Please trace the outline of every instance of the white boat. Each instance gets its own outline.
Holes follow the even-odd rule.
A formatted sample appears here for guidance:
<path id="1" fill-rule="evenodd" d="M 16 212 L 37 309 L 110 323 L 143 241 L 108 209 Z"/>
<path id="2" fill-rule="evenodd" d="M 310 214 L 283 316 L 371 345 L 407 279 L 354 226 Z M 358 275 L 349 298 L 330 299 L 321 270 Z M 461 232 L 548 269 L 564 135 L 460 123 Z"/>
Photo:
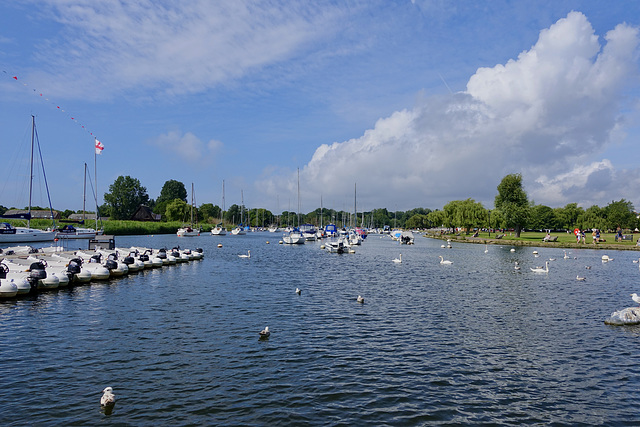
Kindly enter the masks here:
<path id="1" fill-rule="evenodd" d="M 317 240 L 317 236 L 316 234 L 317 230 L 315 228 L 312 224 L 303 224 L 300 226 L 300 230 L 304 237 L 306 241 L 313 241 Z"/>
<path id="2" fill-rule="evenodd" d="M 47 272 L 46 266 L 40 261 L 33 262 L 22 259 L 4 259 L 3 263 L 8 266 L 12 270 L 19 272 L 28 273 L 27 278 L 31 286 L 32 291 L 36 289 L 41 290 L 55 289 L 59 287 L 60 281 L 58 277 L 52 272 Z"/>
<path id="3" fill-rule="evenodd" d="M 21 270 L 19 271 L 11 271 L 11 268 L 3 262 L 0 265 L 0 281 L 7 281 L 14 284 L 17 289 L 17 295 L 23 295 L 28 294 L 31 290 L 31 285 L 28 279 L 28 273 Z"/>
<path id="4" fill-rule="evenodd" d="M 31 213 L 32 185 L 29 185 L 29 204 L 27 214 L 5 215 L 1 217 L 6 218 L 18 218 L 27 220 L 27 227 L 15 227 L 10 224 L 5 222 L 0 224 L 0 244 L 8 243 L 27 242 L 32 242 L 53 241 L 56 235 L 55 231 L 34 229 L 30 228 Z M 32 115 L 31 149 L 30 164 L 30 183 L 33 179 L 34 174 L 33 171 L 34 145 L 35 139 L 35 117 Z"/>
<path id="5" fill-rule="evenodd" d="M 402 231 L 399 237 L 398 238 L 399 243 L 402 244 L 413 245 L 414 243 L 415 238 L 412 232 L 410 231 Z"/>
<path id="6" fill-rule="evenodd" d="M 222 224 L 219 224 L 215 226 L 217 227 L 212 228 L 211 233 L 211 235 L 226 235 L 226 229 L 222 227 Z"/>
<path id="7" fill-rule="evenodd" d="M 240 226 L 234 228 L 231 232 L 234 235 L 246 235 L 246 233 L 242 225 L 238 225 Z"/>
<path id="8" fill-rule="evenodd" d="M 339 238 L 335 239 L 331 239 L 324 243 L 326 250 L 331 253 L 336 253 L 340 254 L 344 253 L 348 253 L 349 247 L 348 241 L 344 238 Z"/>
<path id="9" fill-rule="evenodd" d="M 11 298 L 15 297 L 18 293 L 18 287 L 14 280 L 15 279 L 9 279 L 3 278 L 5 279 L 0 279 L 0 298 L 4 299 L 5 298 Z"/>
<path id="10" fill-rule="evenodd" d="M 286 244 L 304 244 L 306 239 L 299 229 L 295 228 L 293 230 L 288 233 L 284 233 L 283 236 L 283 242 Z"/>
<path id="11" fill-rule="evenodd" d="M 193 211 L 195 202 L 194 199 L 194 186 L 192 182 L 191 207 L 191 220 L 190 226 L 184 226 L 177 230 L 177 237 L 192 237 L 200 235 L 200 228 L 195 228 L 194 226 Z"/>

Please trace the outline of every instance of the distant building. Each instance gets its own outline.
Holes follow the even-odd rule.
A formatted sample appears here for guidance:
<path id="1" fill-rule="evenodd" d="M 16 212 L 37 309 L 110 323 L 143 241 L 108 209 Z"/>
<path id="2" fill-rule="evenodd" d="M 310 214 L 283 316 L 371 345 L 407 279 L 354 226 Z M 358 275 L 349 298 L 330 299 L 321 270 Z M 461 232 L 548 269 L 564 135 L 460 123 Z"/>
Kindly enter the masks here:
<path id="1" fill-rule="evenodd" d="M 153 213 L 151 209 L 147 206 L 141 205 L 132 216 L 130 220 L 139 221 L 161 221 L 161 214 L 157 214 Z"/>
<path id="2" fill-rule="evenodd" d="M 71 220 L 82 221 L 84 216 L 84 218 L 85 222 L 94 221 L 95 221 L 96 217 L 96 213 L 84 213 L 86 214 L 78 213 L 75 214 L 72 214 L 67 218 Z M 109 217 L 99 217 L 100 222 L 101 221 L 105 221 L 109 219 Z"/>
<path id="3" fill-rule="evenodd" d="M 52 219 L 50 210 L 31 210 L 31 219 Z M 28 210 L 9 209 L 3 215 L 10 215 L 27 214 Z M 60 219 L 61 217 L 59 212 L 54 210 L 53 213 L 53 219 Z"/>

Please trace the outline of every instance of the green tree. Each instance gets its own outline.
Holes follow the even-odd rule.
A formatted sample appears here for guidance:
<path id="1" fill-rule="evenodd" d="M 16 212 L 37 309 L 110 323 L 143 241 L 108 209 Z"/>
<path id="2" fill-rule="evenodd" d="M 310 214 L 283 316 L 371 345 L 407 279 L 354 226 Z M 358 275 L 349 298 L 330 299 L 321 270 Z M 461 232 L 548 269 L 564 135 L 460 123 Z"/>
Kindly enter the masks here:
<path id="1" fill-rule="evenodd" d="M 578 217 L 576 225 L 582 230 L 593 229 L 598 229 L 603 230 L 607 228 L 607 222 L 604 210 L 596 205 L 593 205 L 585 210 L 582 214 Z"/>
<path id="2" fill-rule="evenodd" d="M 240 213 L 240 206 L 236 204 L 233 204 L 225 213 L 225 221 L 228 223 L 234 224 L 238 224 L 240 221 L 241 216 Z"/>
<path id="3" fill-rule="evenodd" d="M 470 198 L 462 201 L 453 201 L 444 206 L 444 210 L 447 214 L 448 218 L 453 225 L 460 228 L 465 229 L 467 234 L 475 227 L 479 227 L 486 222 L 487 212 L 481 204 Z"/>
<path id="4" fill-rule="evenodd" d="M 577 222 L 578 218 L 584 211 L 581 207 L 578 207 L 577 203 L 569 203 L 563 208 L 557 208 L 555 211 L 558 218 L 562 227 L 570 230 L 577 226 Z"/>
<path id="5" fill-rule="evenodd" d="M 140 205 L 146 205 L 149 201 L 149 197 L 146 188 L 142 186 L 139 180 L 128 176 L 119 176 L 109 188 L 109 192 L 104 194 L 104 200 L 109 206 L 112 219 L 128 220 L 133 215 Z"/>
<path id="6" fill-rule="evenodd" d="M 550 207 L 543 205 L 533 205 L 530 210 L 530 214 L 528 224 L 528 228 L 536 230 L 552 229 L 556 229 L 558 224 L 554 214 L 554 210 Z"/>
<path id="7" fill-rule="evenodd" d="M 498 193 L 495 198 L 495 206 L 501 213 L 505 221 L 506 227 L 514 229 L 516 237 L 520 237 L 521 229 L 526 225 L 530 209 L 528 199 L 522 183 L 522 176 L 519 174 L 511 174 L 504 177 L 501 182 L 497 187 Z"/>
<path id="8" fill-rule="evenodd" d="M 445 212 L 442 210 L 435 210 L 430 212 L 427 216 L 429 221 L 432 225 L 434 227 L 438 227 L 447 226 L 446 224 L 447 220 L 447 216 Z"/>
<path id="9" fill-rule="evenodd" d="M 154 212 L 164 215 L 168 203 L 169 203 L 176 199 L 187 202 L 187 191 L 184 184 L 181 182 L 173 179 L 165 182 L 162 188 L 159 196 L 155 201 Z"/>
<path id="10" fill-rule="evenodd" d="M 629 229 L 634 229 L 636 225 L 637 221 L 636 217 L 634 213 L 634 208 L 632 203 L 623 199 L 619 201 L 613 201 L 603 209 L 606 216 L 607 224 L 608 228 L 612 230 L 628 228 Z"/>
<path id="11" fill-rule="evenodd" d="M 165 215 L 168 221 L 181 221 L 183 222 L 190 221 L 191 210 L 191 206 L 182 200 L 178 199 L 174 199 L 166 205 Z"/>
<path id="12" fill-rule="evenodd" d="M 198 221 L 203 222 L 207 222 L 216 223 L 220 221 L 221 208 L 210 203 L 203 203 L 198 209 Z"/>
<path id="13" fill-rule="evenodd" d="M 419 214 L 415 214 L 406 221 L 405 226 L 406 228 L 415 229 L 420 229 L 429 228 L 430 222 L 427 215 Z"/>

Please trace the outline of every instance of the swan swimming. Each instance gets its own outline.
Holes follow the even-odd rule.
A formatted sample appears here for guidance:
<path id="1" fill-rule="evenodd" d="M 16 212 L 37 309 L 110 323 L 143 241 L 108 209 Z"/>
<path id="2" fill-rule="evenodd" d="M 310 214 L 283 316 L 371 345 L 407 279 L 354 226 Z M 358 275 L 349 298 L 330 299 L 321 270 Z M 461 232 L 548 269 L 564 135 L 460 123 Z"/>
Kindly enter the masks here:
<path id="1" fill-rule="evenodd" d="M 566 259 L 569 259 L 569 257 L 566 252 L 566 251 L 567 250 L 563 251 L 564 253 L 564 257 L 562 258 Z"/>
<path id="2" fill-rule="evenodd" d="M 269 327 L 267 325 L 263 330 L 259 332 L 260 338 L 268 338 L 270 335 Z"/>
<path id="3" fill-rule="evenodd" d="M 439 256 L 440 260 L 441 258 L 440 264 L 453 264 L 453 262 L 449 260 L 444 260 L 443 256 Z"/>
<path id="4" fill-rule="evenodd" d="M 585 281 L 586 279 L 586 277 L 582 277 L 578 275 L 576 277 L 577 282 L 578 281 Z"/>
<path id="5" fill-rule="evenodd" d="M 530 268 L 531 271 L 537 273 L 548 273 L 549 271 L 549 263 L 547 260 L 545 263 L 545 267 L 540 267 Z"/>
<path id="6" fill-rule="evenodd" d="M 519 265 L 519 264 L 516 260 L 515 263 L 514 269 L 516 270 L 520 270 L 522 268 Z"/>
<path id="7" fill-rule="evenodd" d="M 399 258 L 396 258 L 392 260 L 395 263 L 402 263 L 402 254 L 399 254 Z"/>
<path id="8" fill-rule="evenodd" d="M 485 249 L 484 253 L 488 253 L 488 245 L 485 245 Z"/>
<path id="9" fill-rule="evenodd" d="M 115 405 L 115 400 L 116 400 L 112 387 L 107 387 L 103 390 L 103 394 L 100 401 L 102 407 L 112 406 Z"/>
<path id="10" fill-rule="evenodd" d="M 238 257 L 243 258 L 250 258 L 250 251 L 249 249 L 247 254 L 242 254 L 238 255 Z"/>

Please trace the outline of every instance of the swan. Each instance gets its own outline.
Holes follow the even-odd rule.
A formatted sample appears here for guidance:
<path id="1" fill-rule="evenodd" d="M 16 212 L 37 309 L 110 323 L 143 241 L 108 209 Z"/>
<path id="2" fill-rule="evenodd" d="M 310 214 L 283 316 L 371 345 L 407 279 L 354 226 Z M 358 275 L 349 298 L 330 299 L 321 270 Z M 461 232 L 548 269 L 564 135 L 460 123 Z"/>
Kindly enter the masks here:
<path id="1" fill-rule="evenodd" d="M 549 267 L 548 269 L 549 263 L 547 260 L 545 263 L 545 267 L 540 267 L 530 268 L 532 272 L 539 273 L 548 273 L 549 271 Z"/>
<path id="2" fill-rule="evenodd" d="M 586 277 L 582 277 L 578 275 L 576 277 L 577 282 L 578 281 L 585 281 L 586 279 Z"/>
<path id="3" fill-rule="evenodd" d="M 562 258 L 566 259 L 569 259 L 569 257 L 566 252 L 566 251 L 567 250 L 563 251 L 564 253 L 564 257 Z"/>
<path id="4" fill-rule="evenodd" d="M 633 263 L 638 263 L 640 261 L 640 257 L 638 260 L 633 260 Z"/>
<path id="5" fill-rule="evenodd" d="M 439 256 L 440 260 L 441 258 L 440 264 L 453 264 L 453 262 L 449 260 L 444 260 L 443 256 Z"/>
<path id="6" fill-rule="evenodd" d="M 263 330 L 259 332 L 260 338 L 268 338 L 270 335 L 269 327 L 267 325 Z"/>
<path id="7" fill-rule="evenodd" d="M 636 293 L 632 293 L 631 296 L 634 302 L 635 302 L 639 304 L 640 304 L 640 295 L 639 297 Z"/>
<path id="8" fill-rule="evenodd" d="M 399 258 L 396 258 L 392 260 L 395 263 L 402 263 L 402 254 L 399 254 Z"/>
<path id="9" fill-rule="evenodd" d="M 358 303 L 364 303 L 364 298 L 359 295 L 358 296 L 356 300 Z"/>
<path id="10" fill-rule="evenodd" d="M 238 257 L 243 258 L 250 258 L 250 251 L 249 249 L 247 254 L 242 254 L 238 255 Z"/>
<path id="11" fill-rule="evenodd" d="M 511 248 L 510 251 L 511 252 L 515 252 L 516 251 L 515 248 Z"/>
<path id="12" fill-rule="evenodd" d="M 516 270 L 520 270 L 522 268 L 519 265 L 519 264 L 516 260 L 515 263 L 514 269 Z"/>
<path id="13" fill-rule="evenodd" d="M 103 390 L 103 394 L 100 401 L 101 405 L 101 406 L 106 407 L 115 405 L 115 394 L 114 396 L 112 387 L 107 387 Z"/>
<path id="14" fill-rule="evenodd" d="M 295 291 L 299 296 L 301 294 L 301 290 L 298 288 L 297 287 Z"/>
<path id="15" fill-rule="evenodd" d="M 488 253 L 488 245 L 485 245 L 485 249 L 484 253 Z"/>

